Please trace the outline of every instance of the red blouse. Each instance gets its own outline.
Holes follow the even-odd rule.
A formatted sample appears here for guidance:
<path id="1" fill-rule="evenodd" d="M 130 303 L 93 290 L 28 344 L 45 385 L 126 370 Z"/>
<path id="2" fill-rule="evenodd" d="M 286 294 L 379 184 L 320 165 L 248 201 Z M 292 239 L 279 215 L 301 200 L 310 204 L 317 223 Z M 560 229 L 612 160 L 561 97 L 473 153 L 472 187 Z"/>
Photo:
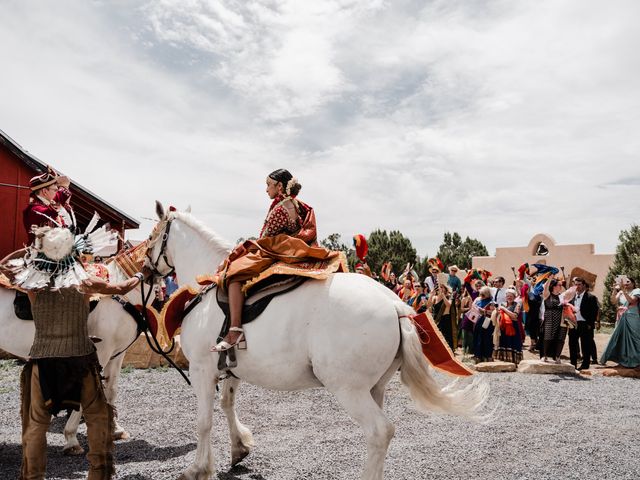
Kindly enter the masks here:
<path id="1" fill-rule="evenodd" d="M 290 197 L 286 197 L 279 195 L 274 198 L 271 205 L 260 234 L 260 238 L 269 237 L 284 233 L 290 235 L 292 235 L 299 231 L 302 226 L 300 216 L 296 207 L 296 216 L 293 220 L 284 204 L 287 201 L 295 201 Z M 298 206 L 294 202 L 294 206 Z"/>

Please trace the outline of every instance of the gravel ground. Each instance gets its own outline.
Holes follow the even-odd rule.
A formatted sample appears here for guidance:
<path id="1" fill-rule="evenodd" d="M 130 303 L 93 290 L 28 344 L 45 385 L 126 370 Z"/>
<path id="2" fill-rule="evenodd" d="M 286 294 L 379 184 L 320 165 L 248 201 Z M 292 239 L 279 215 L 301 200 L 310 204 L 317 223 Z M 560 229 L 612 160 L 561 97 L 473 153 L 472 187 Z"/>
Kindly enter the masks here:
<path id="1" fill-rule="evenodd" d="M 640 458 L 637 445 L 640 432 L 640 381 L 625 378 L 594 376 L 590 378 L 513 374 L 484 374 L 491 385 L 491 404 L 500 404 L 500 413 L 490 425 L 479 425 L 449 416 L 419 414 L 415 411 L 396 375 L 387 389 L 385 412 L 397 428 L 385 464 L 385 479 L 453 479 L 476 478 L 516 479 L 638 479 L 640 475 Z M 366 449 L 360 429 L 344 413 L 330 394 L 322 390 L 298 392 L 274 392 L 243 384 L 237 400 L 240 419 L 254 432 L 256 447 L 241 465 L 231 470 L 227 427 L 220 408 L 215 409 L 213 439 L 220 480 L 358 479 Z M 163 369 L 123 371 L 118 404 L 121 424 L 131 433 L 131 440 L 117 442 L 116 450 L 117 479 L 175 479 L 194 459 L 196 446 L 195 423 L 195 395 L 174 371 Z M 0 479 L 17 479 L 21 459 L 18 380 L 20 368 L 14 361 L 0 361 Z M 83 457 L 62 457 L 64 417 L 53 420 L 48 440 L 48 479 L 77 479 L 86 477 L 87 463 Z M 81 444 L 86 445 L 86 438 L 81 434 Z"/>

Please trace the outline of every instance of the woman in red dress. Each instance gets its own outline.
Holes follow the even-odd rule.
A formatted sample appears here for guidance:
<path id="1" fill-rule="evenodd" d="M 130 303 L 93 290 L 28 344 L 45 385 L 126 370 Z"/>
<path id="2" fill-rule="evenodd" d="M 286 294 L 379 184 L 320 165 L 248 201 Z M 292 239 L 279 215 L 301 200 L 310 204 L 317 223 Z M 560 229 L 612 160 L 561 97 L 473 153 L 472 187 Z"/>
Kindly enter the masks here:
<path id="1" fill-rule="evenodd" d="M 242 310 L 246 292 L 245 283 L 254 279 L 276 262 L 284 262 L 290 264 L 308 261 L 318 261 L 332 259 L 340 254 L 317 246 L 317 239 L 315 216 L 312 208 L 297 199 L 301 186 L 288 170 L 279 169 L 269 174 L 266 180 L 266 192 L 272 202 L 262 228 L 259 239 L 246 241 L 235 249 L 223 263 L 217 275 L 217 286 L 228 290 L 231 326 L 225 338 L 212 348 L 212 352 L 222 352 L 241 344 L 244 340 L 242 325 Z"/>

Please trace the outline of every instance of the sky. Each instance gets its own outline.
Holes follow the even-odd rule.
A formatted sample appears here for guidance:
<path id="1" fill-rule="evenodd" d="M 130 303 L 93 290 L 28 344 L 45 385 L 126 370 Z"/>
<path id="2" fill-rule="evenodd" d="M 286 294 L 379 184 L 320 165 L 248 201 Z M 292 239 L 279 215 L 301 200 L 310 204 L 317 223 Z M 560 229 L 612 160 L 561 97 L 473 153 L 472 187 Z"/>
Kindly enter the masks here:
<path id="1" fill-rule="evenodd" d="M 270 202 L 265 192 L 266 175 L 277 168 L 288 168 L 303 186 L 299 197 L 316 209 L 320 239 L 336 232 L 349 244 L 353 235 L 378 229 L 399 230 L 411 240 L 422 258 L 435 254 L 446 230 L 481 240 L 493 255 L 496 246 L 525 246 L 536 233 L 548 233 L 560 244 L 595 243 L 596 253 L 614 252 L 620 231 L 638 222 L 640 139 L 640 28 L 640 2 L 633 0 L 441 1 L 359 0 L 109 0 L 0 0 L 0 128 L 27 150 L 141 222 L 141 229 L 129 232 L 129 239 L 144 239 L 152 228 L 156 199 L 180 209 L 191 206 L 193 214 L 229 241 L 258 234 Z"/>

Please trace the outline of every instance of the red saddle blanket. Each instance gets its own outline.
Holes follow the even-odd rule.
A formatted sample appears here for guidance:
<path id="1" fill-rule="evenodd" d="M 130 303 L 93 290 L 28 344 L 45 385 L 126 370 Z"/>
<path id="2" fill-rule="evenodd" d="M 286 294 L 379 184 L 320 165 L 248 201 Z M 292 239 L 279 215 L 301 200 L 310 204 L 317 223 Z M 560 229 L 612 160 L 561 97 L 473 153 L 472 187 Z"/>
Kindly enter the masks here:
<path id="1" fill-rule="evenodd" d="M 457 359 L 449 347 L 430 314 L 425 312 L 410 317 L 416 327 L 422 346 L 423 353 L 431 365 L 435 368 L 449 374 L 457 376 L 469 376 L 475 373 Z"/>

